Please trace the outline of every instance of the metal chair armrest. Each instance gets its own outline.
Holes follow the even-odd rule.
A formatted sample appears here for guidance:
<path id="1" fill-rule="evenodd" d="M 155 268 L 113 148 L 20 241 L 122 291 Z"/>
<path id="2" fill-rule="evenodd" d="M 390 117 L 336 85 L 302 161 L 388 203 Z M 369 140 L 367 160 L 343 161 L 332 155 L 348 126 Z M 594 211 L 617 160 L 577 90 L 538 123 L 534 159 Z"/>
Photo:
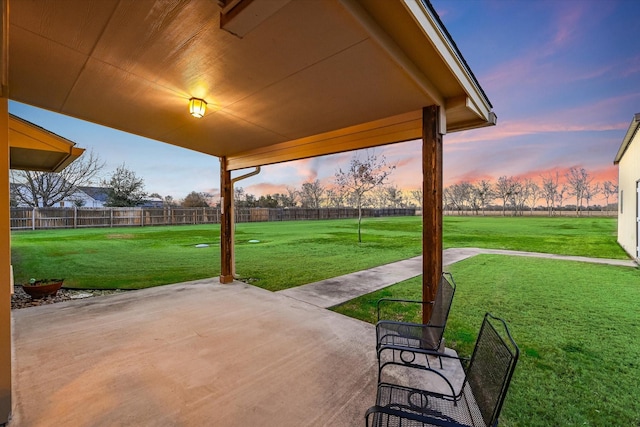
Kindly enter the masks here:
<path id="1" fill-rule="evenodd" d="M 422 415 L 416 413 L 406 412 L 392 408 L 375 405 L 368 409 L 365 414 L 365 418 L 367 427 L 370 426 L 369 420 L 372 415 L 376 413 L 382 413 L 394 417 L 423 423 L 428 426 L 447 427 L 465 427 L 461 424 L 446 420 L 428 416 Z"/>

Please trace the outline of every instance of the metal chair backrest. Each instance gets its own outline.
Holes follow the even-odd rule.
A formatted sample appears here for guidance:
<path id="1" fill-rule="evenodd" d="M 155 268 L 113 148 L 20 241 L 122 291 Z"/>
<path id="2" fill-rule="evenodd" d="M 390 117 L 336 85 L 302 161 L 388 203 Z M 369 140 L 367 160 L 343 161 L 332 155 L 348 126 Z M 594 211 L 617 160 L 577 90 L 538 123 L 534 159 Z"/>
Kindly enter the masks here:
<path id="1" fill-rule="evenodd" d="M 477 405 L 484 421 L 487 426 L 493 426 L 497 420 L 519 356 L 519 349 L 512 338 L 505 322 L 501 319 L 486 313 L 480 330 L 474 351 L 466 375 L 466 380 L 472 391 Z"/>
<path id="2" fill-rule="evenodd" d="M 452 303 L 455 291 L 455 283 L 451 274 L 449 273 L 443 273 L 440 280 L 436 294 L 436 297 L 432 308 L 432 312 L 429 325 L 445 327 Z"/>
<path id="3" fill-rule="evenodd" d="M 452 303 L 455 291 L 455 283 L 450 273 L 443 273 L 440 280 L 438 288 L 436 292 L 436 297 L 432 307 L 431 317 L 428 324 L 429 327 L 422 331 L 422 341 L 426 348 L 435 349 L 439 349 L 442 342 L 444 331 Z"/>

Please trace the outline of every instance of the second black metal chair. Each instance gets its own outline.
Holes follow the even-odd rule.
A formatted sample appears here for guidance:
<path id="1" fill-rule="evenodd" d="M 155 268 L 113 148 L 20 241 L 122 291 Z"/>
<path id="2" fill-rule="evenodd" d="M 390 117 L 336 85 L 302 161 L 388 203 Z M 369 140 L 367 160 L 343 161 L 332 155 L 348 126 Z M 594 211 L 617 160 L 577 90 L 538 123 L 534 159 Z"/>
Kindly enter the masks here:
<path id="1" fill-rule="evenodd" d="M 378 320 L 376 326 L 376 333 L 377 343 L 376 348 L 378 356 L 379 372 L 387 362 L 392 362 L 417 363 L 416 358 L 419 353 L 412 351 L 415 349 L 436 351 L 443 352 L 443 336 L 455 291 L 456 286 L 450 273 L 443 273 L 440 280 L 434 301 L 430 302 L 396 299 L 382 299 L 377 302 Z M 415 323 L 389 319 L 402 311 L 402 307 L 416 306 L 424 311 L 425 305 L 432 305 L 432 311 L 430 321 L 426 324 Z M 428 358 L 425 357 L 425 364 L 429 363 Z M 386 314 L 387 318 L 383 319 Z"/>

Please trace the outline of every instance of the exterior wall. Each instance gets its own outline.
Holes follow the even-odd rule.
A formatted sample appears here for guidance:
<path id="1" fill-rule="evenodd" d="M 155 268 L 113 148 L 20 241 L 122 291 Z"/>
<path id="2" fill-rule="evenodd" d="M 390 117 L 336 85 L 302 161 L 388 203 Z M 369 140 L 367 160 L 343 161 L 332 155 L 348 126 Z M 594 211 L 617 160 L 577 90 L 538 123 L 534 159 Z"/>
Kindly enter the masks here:
<path id="1" fill-rule="evenodd" d="M 618 165 L 619 169 L 619 177 L 618 182 L 619 188 L 618 198 L 619 202 L 618 211 L 618 242 L 628 254 L 634 258 L 637 258 L 637 231 L 638 203 L 637 183 L 640 179 L 640 132 L 637 132 L 634 136 L 626 151 L 620 160 Z"/>

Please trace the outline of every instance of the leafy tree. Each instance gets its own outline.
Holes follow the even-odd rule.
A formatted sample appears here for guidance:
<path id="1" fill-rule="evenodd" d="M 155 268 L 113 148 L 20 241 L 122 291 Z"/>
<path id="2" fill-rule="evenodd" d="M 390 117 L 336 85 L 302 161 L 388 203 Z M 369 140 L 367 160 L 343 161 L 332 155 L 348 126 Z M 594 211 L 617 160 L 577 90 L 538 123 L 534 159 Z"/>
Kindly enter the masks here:
<path id="1" fill-rule="evenodd" d="M 164 197 L 163 202 L 164 206 L 167 207 L 165 206 L 173 207 L 178 206 L 177 202 L 174 200 L 173 196 L 169 195 L 168 195 Z"/>
<path id="2" fill-rule="evenodd" d="M 124 163 L 119 166 L 108 181 L 104 180 L 101 184 L 109 189 L 107 199 L 106 206 L 115 207 L 124 207 L 139 206 L 146 196 L 144 189 L 144 180 L 136 176 L 134 172 L 126 168 Z"/>
<path id="3" fill-rule="evenodd" d="M 257 201 L 257 206 L 263 208 L 277 208 L 278 206 L 278 200 L 269 194 L 265 196 L 263 194 Z"/>
<path id="4" fill-rule="evenodd" d="M 287 194 L 286 194 L 277 193 L 273 195 L 273 199 L 275 200 L 277 204 L 275 207 L 295 207 L 295 201 Z"/>
<path id="5" fill-rule="evenodd" d="M 344 192 L 352 197 L 358 210 L 358 242 L 362 243 L 361 229 L 362 209 L 366 194 L 378 186 L 384 185 L 395 166 L 388 165 L 384 156 L 379 159 L 373 151 L 367 151 L 365 159 L 360 159 L 357 152 L 352 157 L 346 170 L 339 168 L 335 174 L 335 183 Z"/>
<path id="6" fill-rule="evenodd" d="M 13 195 L 17 203 L 23 204 L 33 207 L 50 207 L 68 199 L 73 199 L 78 190 L 78 187 L 90 185 L 92 181 L 103 168 L 104 162 L 94 152 L 90 151 L 58 173 L 33 171 L 11 170 L 11 177 L 13 184 Z"/>
<path id="7" fill-rule="evenodd" d="M 193 191 L 187 195 L 181 203 L 182 207 L 209 207 L 208 199 L 208 195 L 205 193 Z"/>

